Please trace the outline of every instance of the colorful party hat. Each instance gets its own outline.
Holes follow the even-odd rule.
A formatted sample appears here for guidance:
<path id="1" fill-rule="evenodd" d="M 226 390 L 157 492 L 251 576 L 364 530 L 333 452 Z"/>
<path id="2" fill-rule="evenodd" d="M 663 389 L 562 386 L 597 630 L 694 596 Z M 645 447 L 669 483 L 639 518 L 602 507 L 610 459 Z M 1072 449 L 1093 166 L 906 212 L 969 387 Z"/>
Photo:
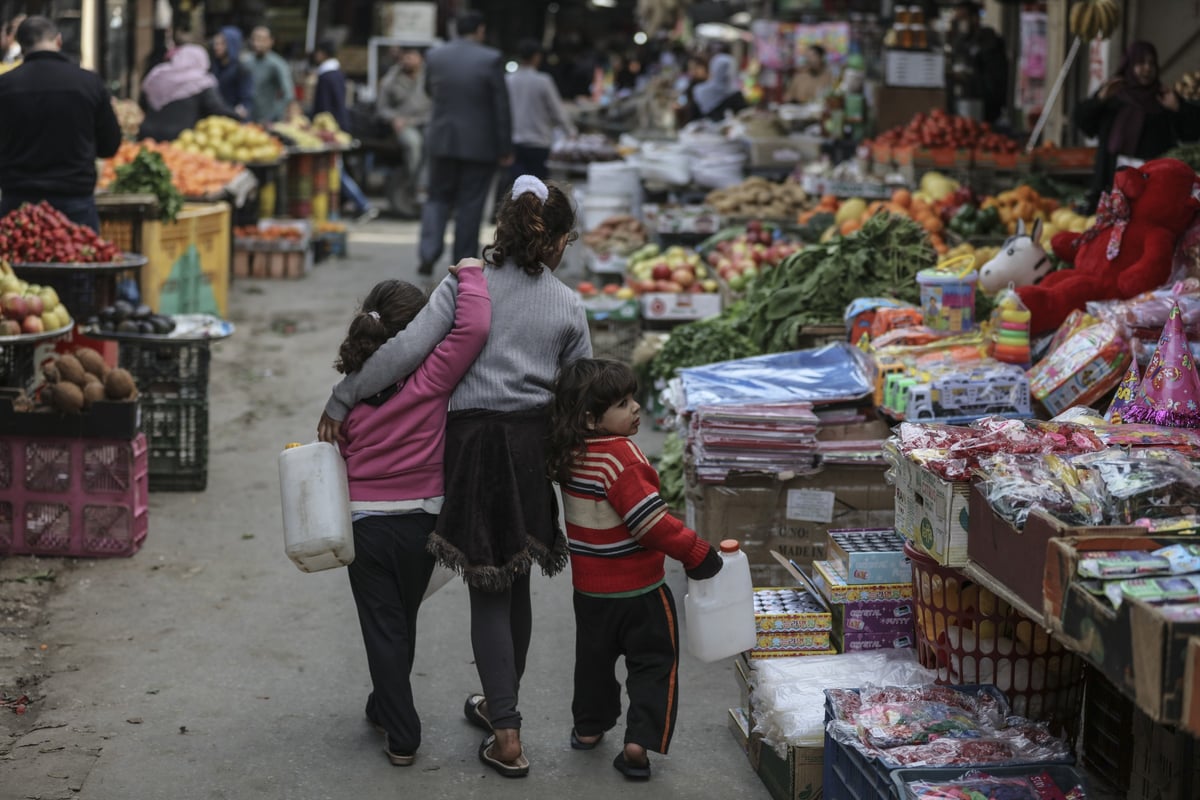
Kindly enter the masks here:
<path id="1" fill-rule="evenodd" d="M 1136 340 L 1131 348 L 1132 354 L 1130 366 L 1120 384 L 1104 418 L 1107 423 L 1119 424 L 1124 421 L 1123 411 L 1134 399 L 1138 391 L 1142 379 L 1136 357 Z"/>
<path id="2" fill-rule="evenodd" d="M 1183 326 L 1181 310 L 1176 302 L 1173 306 L 1159 339 L 1157 348 L 1143 376 L 1137 395 L 1121 412 L 1122 421 L 1128 423 L 1146 423 L 1172 427 L 1200 428 L 1200 381 Z"/>

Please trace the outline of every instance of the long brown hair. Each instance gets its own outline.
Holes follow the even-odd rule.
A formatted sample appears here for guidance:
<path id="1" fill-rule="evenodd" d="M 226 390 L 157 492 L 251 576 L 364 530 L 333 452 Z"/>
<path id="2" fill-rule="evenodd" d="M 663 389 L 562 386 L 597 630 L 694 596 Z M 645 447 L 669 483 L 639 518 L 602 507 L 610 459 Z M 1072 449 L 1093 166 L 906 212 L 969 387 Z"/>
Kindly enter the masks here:
<path id="1" fill-rule="evenodd" d="M 493 243 L 483 249 L 483 258 L 490 266 L 497 267 L 510 260 L 531 275 L 539 275 L 543 269 L 543 262 L 552 256 L 564 235 L 570 243 L 578 237 L 574 229 L 576 218 L 575 211 L 567 193 L 555 182 L 547 182 L 548 195 L 545 202 L 531 192 L 525 192 L 514 198 L 507 192 L 497 214 L 497 226 Z"/>
<path id="2" fill-rule="evenodd" d="M 560 481 L 567 480 L 573 461 L 581 453 L 587 436 L 595 435 L 594 425 L 609 408 L 627 395 L 636 395 L 638 388 L 637 378 L 632 369 L 624 363 L 607 359 L 579 359 L 561 370 L 555 384 L 552 404 L 547 462 L 549 478 Z M 589 427 L 589 415 L 592 423 Z"/>
<path id="3" fill-rule="evenodd" d="M 350 324 L 346 338 L 341 345 L 334 366 L 340 373 L 347 374 L 359 371 L 371 355 L 398 332 L 404 329 L 426 304 L 426 295 L 413 284 L 397 280 L 385 280 L 376 285 L 363 301 L 361 308 Z"/>

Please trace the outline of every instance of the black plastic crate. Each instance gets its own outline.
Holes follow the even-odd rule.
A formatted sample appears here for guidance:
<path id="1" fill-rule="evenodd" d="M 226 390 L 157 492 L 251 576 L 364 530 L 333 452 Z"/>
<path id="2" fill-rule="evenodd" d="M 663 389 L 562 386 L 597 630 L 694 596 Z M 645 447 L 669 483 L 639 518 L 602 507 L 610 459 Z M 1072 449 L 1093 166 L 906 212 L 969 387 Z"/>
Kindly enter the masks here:
<path id="1" fill-rule="evenodd" d="M 95 403 L 88 410 L 78 414 L 67 414 L 45 411 L 19 412 L 14 409 L 13 402 L 14 391 L 0 389 L 0 435 L 39 436 L 69 438 L 96 438 L 129 441 L 139 434 L 140 408 L 139 402 L 123 402 L 103 401 Z"/>
<path id="2" fill-rule="evenodd" d="M 122 339 L 119 344 L 118 358 L 120 366 L 130 372 L 141 396 L 148 401 L 170 399 L 207 402 L 209 368 L 211 357 L 210 342 L 206 340 L 151 340 L 140 342 Z"/>
<path id="3" fill-rule="evenodd" d="M 37 373 L 35 358 L 36 343 L 23 344 L 19 343 L 5 343 L 0 345 L 0 387 L 19 389 L 29 391 L 33 386 Z"/>
<path id="4" fill-rule="evenodd" d="M 142 428 L 147 438 L 149 447 L 149 491 L 204 491 L 207 483 L 208 445 L 208 406 L 206 401 L 167 399 L 143 400 L 142 417 Z"/>
<path id="5" fill-rule="evenodd" d="M 1087 665 L 1085 669 L 1085 682 L 1081 739 L 1081 761 L 1091 773 L 1122 792 L 1129 790 L 1133 761 L 1133 749 L 1129 742 L 1130 732 L 1133 728 L 1134 703 L 1119 690 L 1098 670 Z"/>
<path id="6" fill-rule="evenodd" d="M 1087 789 L 1085 776 L 1074 767 L 1055 764 L 1035 764 L 1023 766 L 1007 766 L 964 768 L 960 767 L 948 768 L 900 769 L 893 772 L 893 778 L 899 800 L 911 800 L 905 787 L 908 782 L 923 781 L 947 782 L 957 780 L 969 772 L 979 770 L 996 777 L 1014 777 L 1035 776 L 1045 772 L 1065 795 L 1077 785 Z"/>
<path id="7" fill-rule="evenodd" d="M 823 797 L 827 800 L 898 800 L 899 794 L 892 773 L 902 768 L 898 765 L 890 765 L 875 758 L 869 758 L 854 748 L 840 743 L 827 733 L 824 742 Z M 970 685 L 945 687 L 964 693 L 975 694 L 985 692 L 991 695 L 999 702 L 1001 709 L 1010 709 L 1008 701 L 1002 692 L 990 685 Z M 825 717 L 826 725 L 834 719 L 833 703 L 830 694 L 826 690 Z M 992 769 L 993 765 L 975 765 L 980 769 Z M 945 771 L 938 768 L 925 768 L 932 772 Z M 1031 765 L 1010 764 L 1003 766 L 1014 767 Z M 924 774 L 925 769 L 910 771 L 917 772 Z M 1051 764 L 1037 765 L 1044 768 Z"/>

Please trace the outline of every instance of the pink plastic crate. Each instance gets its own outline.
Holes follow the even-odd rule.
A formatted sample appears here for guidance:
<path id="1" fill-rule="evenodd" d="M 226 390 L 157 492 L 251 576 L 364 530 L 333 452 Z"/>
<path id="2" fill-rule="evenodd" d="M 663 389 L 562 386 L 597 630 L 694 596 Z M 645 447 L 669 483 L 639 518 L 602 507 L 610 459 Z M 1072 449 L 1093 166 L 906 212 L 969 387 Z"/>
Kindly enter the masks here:
<path id="1" fill-rule="evenodd" d="M 0 437 L 0 554 L 31 554 L 53 556 L 110 557 L 133 555 L 141 546 L 148 532 L 148 448 L 144 434 L 130 440 L 43 438 L 12 436 Z"/>

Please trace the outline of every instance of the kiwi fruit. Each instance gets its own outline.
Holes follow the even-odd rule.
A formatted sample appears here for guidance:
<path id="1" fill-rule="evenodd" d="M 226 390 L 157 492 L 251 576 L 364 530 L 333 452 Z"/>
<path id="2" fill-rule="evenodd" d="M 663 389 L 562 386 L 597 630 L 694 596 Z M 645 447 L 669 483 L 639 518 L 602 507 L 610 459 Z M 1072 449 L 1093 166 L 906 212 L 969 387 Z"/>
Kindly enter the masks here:
<path id="1" fill-rule="evenodd" d="M 69 414 L 79 413 L 83 408 L 85 400 L 83 390 L 76 384 L 64 381 L 54 385 L 52 401 L 55 408 L 61 412 Z"/>
<path id="2" fill-rule="evenodd" d="M 43 366 L 43 374 L 48 384 L 54 384 L 59 382 L 61 376 L 56 362 L 50 362 Z"/>
<path id="3" fill-rule="evenodd" d="M 102 386 L 104 385 L 103 379 L 100 377 L 88 371 L 85 375 L 85 379 L 83 385 L 85 389 L 89 385 L 96 384 Z"/>
<path id="4" fill-rule="evenodd" d="M 84 368 L 80 362 L 75 356 L 68 354 L 64 354 L 59 357 L 57 361 L 58 370 L 62 381 L 72 383 L 81 387 L 84 382 L 86 373 Z"/>
<path id="5" fill-rule="evenodd" d="M 75 356 L 87 372 L 101 378 L 107 369 L 104 359 L 99 352 L 91 348 L 83 347 L 73 352 Z"/>
<path id="6" fill-rule="evenodd" d="M 106 391 L 104 386 L 98 379 L 85 384 L 83 391 L 84 408 L 90 408 L 94 403 L 106 400 Z"/>
<path id="7" fill-rule="evenodd" d="M 126 400 L 132 398 L 136 390 L 135 384 L 130 373 L 123 368 L 117 368 L 110 371 L 105 380 L 105 391 L 108 399 L 117 401 Z"/>

